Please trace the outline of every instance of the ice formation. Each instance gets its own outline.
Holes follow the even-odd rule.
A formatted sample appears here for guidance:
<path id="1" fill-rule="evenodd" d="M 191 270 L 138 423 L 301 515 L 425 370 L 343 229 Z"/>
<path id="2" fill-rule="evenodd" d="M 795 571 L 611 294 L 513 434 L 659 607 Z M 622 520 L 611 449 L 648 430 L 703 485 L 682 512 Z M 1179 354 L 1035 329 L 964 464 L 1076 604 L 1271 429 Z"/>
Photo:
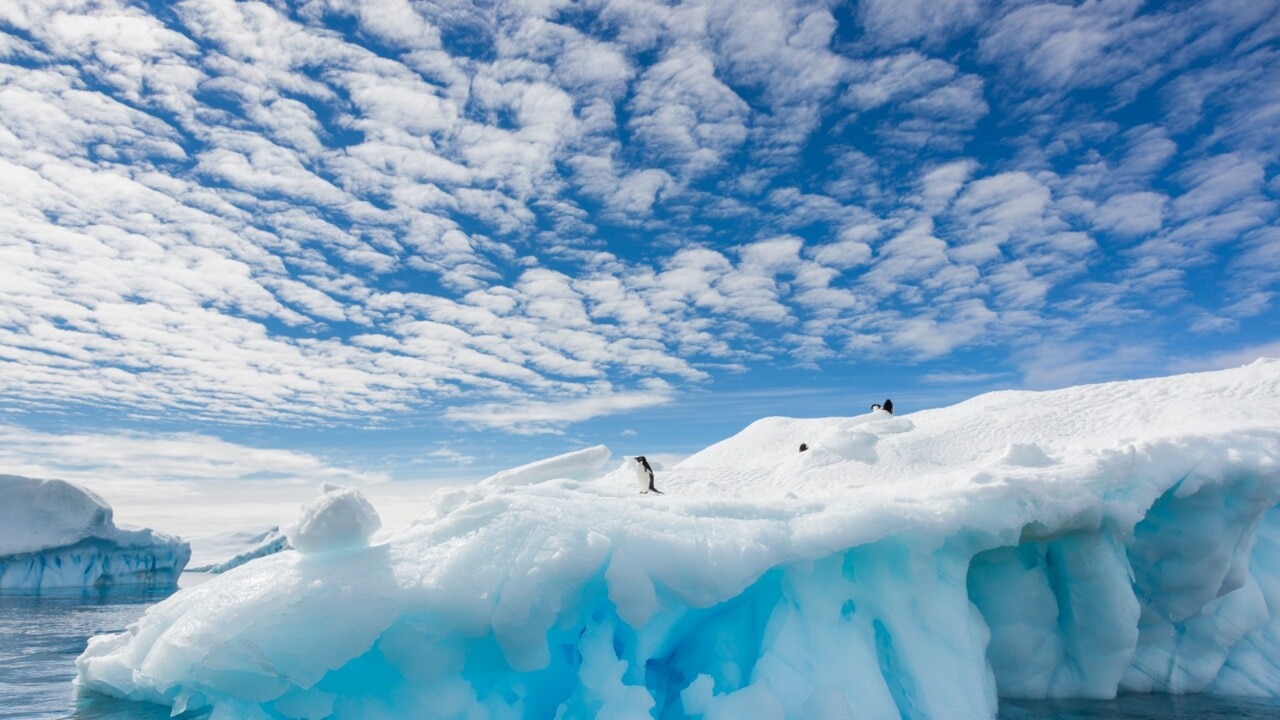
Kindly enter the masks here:
<path id="1" fill-rule="evenodd" d="M 249 561 L 291 548 L 287 538 L 278 526 L 247 528 L 188 539 L 192 550 L 191 563 L 186 567 L 187 572 L 221 573 L 244 564 Z"/>
<path id="2" fill-rule="evenodd" d="M 598 477 L 611 458 L 611 452 L 605 445 L 597 445 L 499 472 L 482 481 L 485 485 L 527 485 L 556 479 L 585 480 Z"/>
<path id="3" fill-rule="evenodd" d="M 1001 391 L 938 410 L 829 419 L 767 418 L 659 474 L 666 496 L 636 496 L 629 462 L 597 478 L 486 485 L 440 492 L 418 521 L 373 546 L 324 555 L 278 554 L 245 565 L 159 603 L 125 633 L 95 638 L 78 661 L 79 682 L 96 690 L 185 709 L 211 706 L 227 718 L 512 718 L 517 717 L 992 718 L 1000 695 L 1022 697 L 1110 697 L 1119 690 L 1280 695 L 1280 482 L 1280 361 L 1262 361 L 1234 370 L 1033 393 Z"/>
<path id="4" fill-rule="evenodd" d="M 44 480 L 11 475 L 0 475 L 0 592 L 34 592 L 72 588 L 96 589 L 173 586 L 188 560 L 191 550 L 181 539 L 143 528 L 122 528 L 115 525 L 111 505 L 91 491 L 63 480 Z"/>
<path id="5" fill-rule="evenodd" d="M 375 509 L 358 490 L 329 483 L 322 483 L 319 496 L 304 506 L 299 520 L 284 531 L 293 548 L 304 554 L 313 554 L 364 547 L 372 536 L 381 526 L 381 520 Z"/>

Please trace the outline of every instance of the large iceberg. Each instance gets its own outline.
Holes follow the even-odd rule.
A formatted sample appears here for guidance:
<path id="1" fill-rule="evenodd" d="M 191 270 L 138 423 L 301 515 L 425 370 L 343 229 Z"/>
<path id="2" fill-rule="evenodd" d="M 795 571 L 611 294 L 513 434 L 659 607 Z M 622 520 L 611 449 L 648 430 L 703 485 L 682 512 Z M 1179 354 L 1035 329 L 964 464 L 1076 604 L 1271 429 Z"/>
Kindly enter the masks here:
<path id="1" fill-rule="evenodd" d="M 595 473 L 597 449 L 467 488 L 439 492 L 417 522 L 363 544 L 265 557 L 166 599 L 124 633 L 94 638 L 78 661 L 78 683 L 106 693 L 188 709 L 213 707 L 215 718 L 993 718 L 999 697 L 1112 697 L 1118 690 L 1280 695 L 1280 492 L 1280 361 L 1262 361 L 1240 369 L 1035 393 L 998 391 L 951 407 L 896 416 L 881 411 L 850 418 L 763 420 L 659 474 L 666 496 L 638 495 L 629 459 Z M 577 478 L 539 480 L 546 466 L 572 469 Z"/>
<path id="2" fill-rule="evenodd" d="M 0 475 L 0 592 L 38 592 L 56 589 L 164 588 L 174 586 L 191 554 L 188 544 L 177 538 L 148 529 L 118 527 L 113 520 L 113 510 L 105 500 L 83 487 L 57 479 L 44 480 L 11 475 Z"/>

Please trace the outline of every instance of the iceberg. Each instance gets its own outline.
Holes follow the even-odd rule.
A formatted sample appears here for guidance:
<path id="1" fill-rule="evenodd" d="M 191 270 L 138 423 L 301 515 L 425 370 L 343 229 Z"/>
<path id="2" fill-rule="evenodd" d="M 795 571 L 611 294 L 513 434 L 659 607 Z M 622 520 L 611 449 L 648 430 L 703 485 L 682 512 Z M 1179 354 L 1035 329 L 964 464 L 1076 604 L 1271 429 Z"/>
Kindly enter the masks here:
<path id="1" fill-rule="evenodd" d="M 1280 695 L 1280 402 L 1280 361 L 1266 360 L 1238 369 L 1038 392 L 998 391 L 950 407 L 895 416 L 878 412 L 850 418 L 767 418 L 661 472 L 665 496 L 636 495 L 629 460 L 593 473 L 600 450 L 508 474 L 498 481 L 438 492 L 414 524 L 360 541 L 358 532 L 320 552 L 272 554 L 171 596 L 122 633 L 94 637 L 77 662 L 78 684 L 108 694 L 231 718 L 742 718 L 994 718 L 999 698 L 1113 697 L 1118 691 Z M 369 528 L 372 516 L 352 497 L 337 516 L 358 519 L 348 527 Z M 548 477 L 547 467 L 563 467 L 576 477 Z"/>
<path id="2" fill-rule="evenodd" d="M 278 526 L 240 528 L 236 530 L 189 538 L 192 553 L 190 562 L 185 571 L 219 574 L 252 560 L 292 548 L 286 536 Z"/>
<path id="3" fill-rule="evenodd" d="M 0 475 L 0 592 L 39 592 L 57 589 L 165 588 L 174 586 L 190 556 L 189 545 L 178 538 L 143 528 L 118 527 L 113 521 L 113 510 L 105 500 L 83 487 L 57 479 L 44 480 L 11 475 Z"/>

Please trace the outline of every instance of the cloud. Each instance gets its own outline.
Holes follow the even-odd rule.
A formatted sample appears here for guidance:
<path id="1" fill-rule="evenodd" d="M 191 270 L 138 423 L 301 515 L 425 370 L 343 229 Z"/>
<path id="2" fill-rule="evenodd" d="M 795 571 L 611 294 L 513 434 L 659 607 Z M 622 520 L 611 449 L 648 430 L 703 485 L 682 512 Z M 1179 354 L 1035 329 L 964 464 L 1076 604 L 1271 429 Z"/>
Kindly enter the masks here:
<path id="1" fill-rule="evenodd" d="M 1189 372 L 1207 370 L 1227 369 L 1247 365 L 1261 358 L 1280 358 L 1280 340 L 1266 343 L 1219 352 L 1196 358 L 1186 358 L 1177 366 L 1183 371 Z"/>
<path id="2" fill-rule="evenodd" d="M 1277 9 L 1265 3 L 1112 3 L 864 2 L 848 12 L 818 1 L 659 4 L 606 0 L 576 7 L 338 0 L 295 6 L 196 0 L 165 11 L 110 0 L 80 7 L 34 3 L 5 6 L 0 40 L 0 267 L 0 394 L 13 415 L 87 410 L 169 428 L 256 424 L 380 426 L 419 413 L 501 431 L 559 431 L 580 420 L 667 401 L 730 372 L 769 372 L 798 360 L 818 369 L 868 361 L 950 362 L 972 347 L 1015 356 L 1034 344 L 1072 348 L 1081 336 L 1141 318 L 1152 333 L 1249 337 L 1275 298 L 1276 134 Z M 1077 351 L 1083 369 L 1099 351 Z"/>
<path id="3" fill-rule="evenodd" d="M 945 371 L 928 373 L 921 377 L 922 382 L 940 384 L 970 384 L 987 383 L 1005 377 L 1005 373 L 967 372 L 956 372 Z"/>
<path id="4" fill-rule="evenodd" d="M 1163 224 L 1163 212 L 1168 198 L 1164 195 L 1152 192 L 1137 192 L 1110 197 L 1097 211 L 1093 218 L 1094 227 L 1100 230 L 1126 236 L 1134 236 L 1148 234 L 1159 230 Z"/>
<path id="5" fill-rule="evenodd" d="M 872 41 L 881 45 L 890 45 L 919 40 L 935 45 L 943 44 L 949 38 L 976 24 L 983 16 L 985 0 L 868 0 L 859 4 L 859 17 Z"/>
<path id="6" fill-rule="evenodd" d="M 427 457 L 438 458 L 455 465 L 469 465 L 475 462 L 475 457 L 447 447 L 442 447 L 427 454 Z"/>
<path id="7" fill-rule="evenodd" d="M 962 73 L 954 64 L 913 51 L 851 63 L 847 71 L 850 82 L 841 99 L 842 103 L 864 115 L 878 111 L 888 118 L 876 123 L 878 135 L 891 143 L 915 149 L 933 146 L 940 148 L 958 148 L 978 121 L 990 111 L 984 97 L 985 83 L 979 76 Z"/>
<path id="8" fill-rule="evenodd" d="M 334 465 L 317 456 L 299 451 L 252 447 L 197 433 L 50 433 L 9 425 L 0 425 L 0 460 L 7 472 L 39 477 L 54 477 L 92 484 L 100 482 L 119 483 L 138 482 L 172 484 L 182 488 L 191 483 L 218 483 L 269 479 L 274 482 L 315 483 L 322 481 L 361 484 L 385 482 L 387 477 L 381 474 Z"/>
<path id="9" fill-rule="evenodd" d="M 1173 200 L 1172 207 L 1175 216 L 1181 219 L 1204 216 L 1219 210 L 1240 199 L 1256 196 L 1263 185 L 1266 173 L 1258 163 L 1231 154 L 1208 157 L 1193 164 L 1179 173 L 1179 179 L 1190 189 Z"/>
<path id="10" fill-rule="evenodd" d="M 1131 338 L 1126 342 L 1111 342 L 1098 338 L 1087 341 L 1078 340 L 1043 342 L 1018 353 L 1016 361 L 1023 374 L 1023 385 L 1030 389 L 1054 389 L 1074 385 L 1142 376 L 1144 370 L 1151 374 L 1165 371 L 1163 367 L 1153 367 L 1150 358 L 1160 351 L 1153 341 Z"/>
<path id="11" fill-rule="evenodd" d="M 728 154 L 745 141 L 747 132 L 745 121 L 749 108 L 737 94 L 717 78 L 712 60 L 701 49 L 686 45 L 679 45 L 667 51 L 662 59 L 647 69 L 638 82 L 631 104 L 632 115 L 629 126 L 652 160 L 678 167 L 682 176 L 696 176 L 720 165 Z"/>
<path id="12" fill-rule="evenodd" d="M 448 409 L 445 414 L 446 419 L 474 426 L 503 429 L 517 434 L 535 434 L 558 433 L 566 426 L 605 415 L 628 412 L 669 403 L 673 399 L 668 388 L 658 387 L 654 389 L 628 392 L 609 392 L 578 399 L 555 402 L 543 402 L 525 401 L 508 404 L 496 403 Z"/>

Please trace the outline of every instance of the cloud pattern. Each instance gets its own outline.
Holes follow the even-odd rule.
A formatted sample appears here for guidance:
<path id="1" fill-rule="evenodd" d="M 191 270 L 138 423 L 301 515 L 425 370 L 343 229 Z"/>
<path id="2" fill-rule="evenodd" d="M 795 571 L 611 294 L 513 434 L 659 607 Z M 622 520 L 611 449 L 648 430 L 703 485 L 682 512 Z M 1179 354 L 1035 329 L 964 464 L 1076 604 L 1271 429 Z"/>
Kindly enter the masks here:
<path id="1" fill-rule="evenodd" d="M 1280 242 L 1276 221 L 1280 186 L 1280 2 L 1243 0 L 1196 2 L 888 2 L 557 0 L 477 4 L 452 0 L 309 0 L 304 2 L 16 0 L 0 8 L 0 396 L 15 415 L 89 408 L 143 421 L 213 424 L 386 422 L 410 413 L 518 433 L 556 432 L 580 420 L 659 405 L 728 373 L 889 363 L 917 365 L 924 379 L 1021 377 L 1029 385 L 1085 379 L 1111 356 L 1127 371 L 1150 370 L 1153 355 L 1179 357 L 1275 341 Z"/>

